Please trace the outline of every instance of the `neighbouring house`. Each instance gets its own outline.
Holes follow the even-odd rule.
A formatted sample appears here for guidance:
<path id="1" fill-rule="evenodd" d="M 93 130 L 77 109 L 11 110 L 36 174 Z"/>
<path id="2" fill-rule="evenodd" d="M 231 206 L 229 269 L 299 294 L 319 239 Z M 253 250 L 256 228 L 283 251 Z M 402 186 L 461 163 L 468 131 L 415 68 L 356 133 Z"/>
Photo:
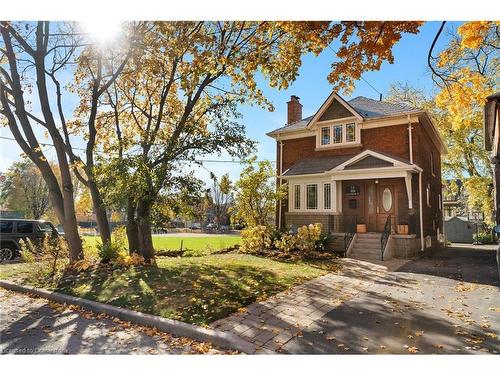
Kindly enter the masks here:
<path id="1" fill-rule="evenodd" d="M 493 179 L 494 201 L 494 218 L 496 225 L 500 225 L 500 157 L 500 108 L 499 104 L 500 98 L 500 91 L 488 97 L 484 110 L 484 126 L 485 146 L 486 150 L 491 152 L 491 160 L 493 168 Z"/>
<path id="2" fill-rule="evenodd" d="M 322 222 L 324 232 L 332 235 L 332 247 L 349 255 L 375 259 L 395 257 L 408 258 L 437 243 L 443 228 L 442 214 L 441 155 L 446 152 L 446 147 L 428 113 L 423 110 L 362 97 L 347 101 L 333 91 L 312 116 L 303 118 L 301 104 L 297 96 L 292 96 L 288 104 L 288 124 L 267 134 L 277 141 L 277 162 L 278 184 L 288 184 L 288 198 L 277 203 L 277 226 L 294 228 L 311 223 Z"/>

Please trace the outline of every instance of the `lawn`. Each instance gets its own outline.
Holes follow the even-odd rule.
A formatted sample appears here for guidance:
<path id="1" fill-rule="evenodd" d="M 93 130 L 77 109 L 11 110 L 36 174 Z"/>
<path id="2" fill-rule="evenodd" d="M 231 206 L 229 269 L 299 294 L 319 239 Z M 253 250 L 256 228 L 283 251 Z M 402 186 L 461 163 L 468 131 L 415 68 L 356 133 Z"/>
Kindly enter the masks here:
<path id="1" fill-rule="evenodd" d="M 102 267 L 78 273 L 74 272 L 68 273 L 54 289 L 63 293 L 127 308 L 134 310 L 202 325 L 208 324 L 258 300 L 265 299 L 272 295 L 336 269 L 337 266 L 333 260 L 325 261 L 316 264 L 301 262 L 285 262 L 250 255 L 231 253 L 185 258 L 159 258 L 157 267 L 143 266 L 124 268 L 108 268 Z M 23 271 L 27 266 L 23 264 L 0 265 L 0 278 L 16 278 L 18 282 L 30 283 Z"/>
<path id="2" fill-rule="evenodd" d="M 214 235 L 210 236 L 195 236 L 197 237 L 189 236 L 153 236 L 153 244 L 156 250 L 165 249 L 179 249 L 182 241 L 183 249 L 204 250 L 209 249 L 218 250 L 238 244 L 241 244 L 241 236 L 235 235 Z M 86 244 L 95 245 L 100 241 L 99 237 L 95 236 L 84 236 L 83 238 Z"/>

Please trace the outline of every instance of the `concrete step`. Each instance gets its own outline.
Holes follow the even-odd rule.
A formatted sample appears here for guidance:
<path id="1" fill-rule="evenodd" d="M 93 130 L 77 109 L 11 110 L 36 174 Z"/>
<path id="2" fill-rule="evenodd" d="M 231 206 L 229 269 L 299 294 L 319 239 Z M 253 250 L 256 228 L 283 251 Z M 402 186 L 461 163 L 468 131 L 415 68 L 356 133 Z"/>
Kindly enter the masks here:
<path id="1" fill-rule="evenodd" d="M 379 254 L 380 252 L 380 248 L 353 248 L 352 251 L 352 253 L 359 254 L 373 254 L 371 253 Z"/>
<path id="2" fill-rule="evenodd" d="M 358 233 L 357 236 L 358 239 L 380 239 L 382 235 L 381 233 L 373 233 L 367 232 L 369 233 Z"/>
<path id="3" fill-rule="evenodd" d="M 377 240 L 373 241 L 361 240 L 356 240 L 353 246 L 376 248 L 381 246 L 381 242 Z"/>
<path id="4" fill-rule="evenodd" d="M 381 242 L 380 239 L 371 239 L 361 238 L 356 240 L 356 244 L 362 244 L 368 246 L 375 246 L 380 245 Z"/>

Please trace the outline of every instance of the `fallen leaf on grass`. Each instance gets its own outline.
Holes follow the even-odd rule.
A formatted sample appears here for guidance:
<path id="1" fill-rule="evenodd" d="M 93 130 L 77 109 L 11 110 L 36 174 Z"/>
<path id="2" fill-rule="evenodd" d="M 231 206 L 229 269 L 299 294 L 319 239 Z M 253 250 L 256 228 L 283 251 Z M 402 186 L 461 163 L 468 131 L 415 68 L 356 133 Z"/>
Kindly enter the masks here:
<path id="1" fill-rule="evenodd" d="M 413 347 L 409 347 L 408 350 L 407 348 L 408 352 L 412 353 L 416 353 L 420 350 L 416 347 L 412 346 Z"/>

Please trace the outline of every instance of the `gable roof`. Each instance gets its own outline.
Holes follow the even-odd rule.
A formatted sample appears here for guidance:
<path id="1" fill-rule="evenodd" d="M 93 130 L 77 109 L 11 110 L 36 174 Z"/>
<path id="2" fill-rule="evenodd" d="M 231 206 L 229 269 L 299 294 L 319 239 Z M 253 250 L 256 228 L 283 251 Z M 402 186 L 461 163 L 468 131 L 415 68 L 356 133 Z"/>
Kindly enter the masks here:
<path id="1" fill-rule="evenodd" d="M 424 112 L 422 109 L 414 108 L 401 104 L 397 104 L 376 100 L 361 96 L 346 101 L 333 91 L 317 112 L 313 115 L 291 124 L 278 128 L 266 134 L 271 136 L 279 133 L 290 132 L 305 129 L 316 120 L 320 118 L 323 113 L 329 106 L 333 100 L 337 100 L 349 110 L 353 115 L 362 119 L 368 119 L 385 117 L 389 117 L 408 114 Z"/>

